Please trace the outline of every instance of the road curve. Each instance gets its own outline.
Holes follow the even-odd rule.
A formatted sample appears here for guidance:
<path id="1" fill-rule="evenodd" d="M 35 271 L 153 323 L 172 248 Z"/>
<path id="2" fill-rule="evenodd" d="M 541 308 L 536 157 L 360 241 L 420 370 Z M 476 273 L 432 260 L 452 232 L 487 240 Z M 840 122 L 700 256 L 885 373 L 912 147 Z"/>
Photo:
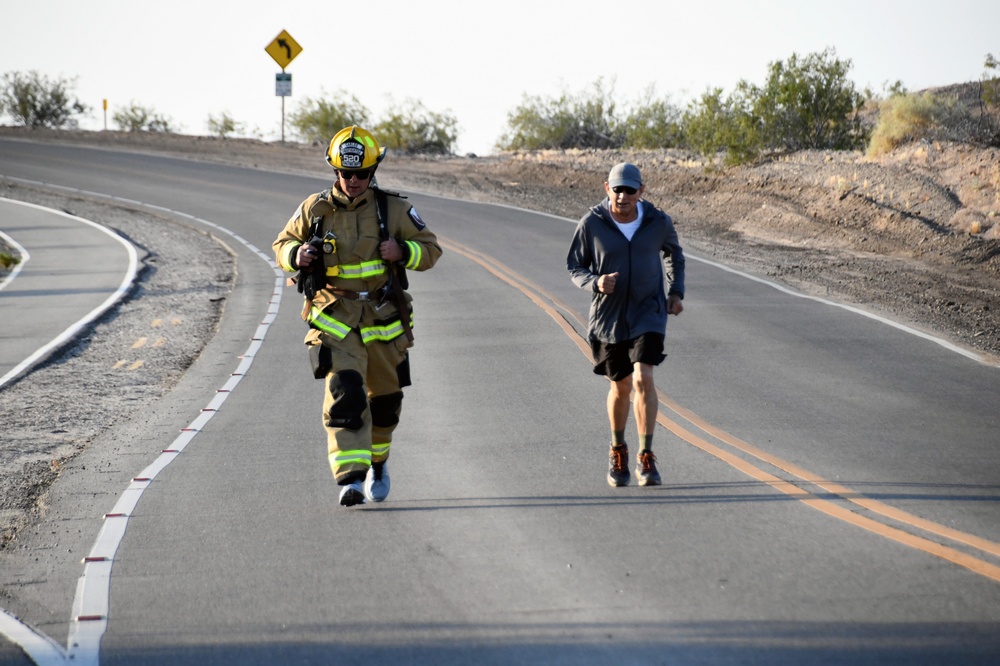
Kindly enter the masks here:
<path id="1" fill-rule="evenodd" d="M 47 358 L 72 339 L 89 323 L 96 319 L 124 297 L 136 276 L 138 256 L 132 244 L 99 225 L 66 212 L 0 198 L 0 216 L 3 234 L 21 248 L 23 256 L 17 271 L 0 284 L 0 318 L 4 321 L 0 351 L 0 388 Z"/>
<path id="2" fill-rule="evenodd" d="M 253 249 L 266 247 L 297 202 L 323 184 L 308 178 L 84 149 L 0 142 L 0 174 L 114 195 L 177 211 L 231 231 L 248 243 L 240 254 L 245 310 L 226 319 L 219 338 L 165 405 L 141 423 L 102 439 L 76 465 L 84 465 L 125 435 L 147 445 L 125 462 L 139 476 L 197 420 L 197 431 L 145 489 L 110 563 L 109 604 L 99 663 L 271 663 L 278 660 L 434 663 L 575 663 L 620 662 L 993 663 L 1000 654 L 1000 584 L 988 574 L 999 562 L 997 415 L 983 401 L 998 394 L 998 371 L 926 339 L 828 304 L 802 299 L 706 263 L 690 261 L 686 312 L 669 324 L 667 362 L 656 372 L 663 399 L 655 444 L 666 483 L 658 488 L 610 489 L 603 480 L 607 441 L 603 384 L 578 347 L 587 296 L 570 284 L 562 261 L 573 223 L 559 218 L 414 194 L 410 198 L 447 247 L 436 269 L 412 277 L 416 311 L 415 386 L 407 391 L 389 502 L 352 511 L 337 507 L 319 426 L 319 386 L 306 378 L 295 292 L 276 293 L 273 274 Z M 66 558 L 65 568 L 19 596 L 39 595 L 53 606 L 74 596 L 64 583 L 83 573 L 79 559 Z M 198 421 L 250 351 L 254 363 L 206 424 Z M 66 602 L 64 622 L 18 613 L 35 628 L 66 629 L 81 625 Z M 114 503 L 78 521 L 94 541 Z M 78 493 L 86 475 L 68 474 Z M 55 489 L 58 508 L 73 493 Z"/>

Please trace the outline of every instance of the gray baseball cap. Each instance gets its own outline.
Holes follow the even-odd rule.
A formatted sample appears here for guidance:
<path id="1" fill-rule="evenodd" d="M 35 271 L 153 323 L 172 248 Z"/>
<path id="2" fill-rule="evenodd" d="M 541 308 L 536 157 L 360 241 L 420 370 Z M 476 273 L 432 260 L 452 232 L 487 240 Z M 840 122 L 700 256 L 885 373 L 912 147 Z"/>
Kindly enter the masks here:
<path id="1" fill-rule="evenodd" d="M 610 187 L 624 186 L 639 189 L 642 184 L 642 180 L 640 170 L 634 164 L 628 163 L 618 163 L 611 170 L 608 177 L 608 183 Z"/>

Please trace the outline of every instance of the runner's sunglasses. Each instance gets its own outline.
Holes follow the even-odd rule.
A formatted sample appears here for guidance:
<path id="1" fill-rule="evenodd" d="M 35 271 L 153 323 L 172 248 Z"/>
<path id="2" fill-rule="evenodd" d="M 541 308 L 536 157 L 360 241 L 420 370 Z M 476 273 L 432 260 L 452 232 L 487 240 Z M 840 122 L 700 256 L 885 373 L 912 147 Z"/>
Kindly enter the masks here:
<path id="1" fill-rule="evenodd" d="M 629 196 L 636 194 L 637 190 L 638 189 L 630 187 L 624 186 L 617 186 L 612 188 L 612 190 L 615 194 L 619 194 L 624 193 Z"/>

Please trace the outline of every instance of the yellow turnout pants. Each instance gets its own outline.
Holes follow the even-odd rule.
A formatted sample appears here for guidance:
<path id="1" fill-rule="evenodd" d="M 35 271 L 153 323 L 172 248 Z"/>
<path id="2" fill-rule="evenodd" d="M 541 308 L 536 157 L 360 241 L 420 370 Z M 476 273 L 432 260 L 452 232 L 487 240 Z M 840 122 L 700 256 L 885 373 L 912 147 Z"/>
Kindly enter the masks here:
<path id="1" fill-rule="evenodd" d="M 393 433 L 399 421 L 403 394 L 402 386 L 409 385 L 407 355 L 408 343 L 404 335 L 388 342 L 374 341 L 365 346 L 357 330 L 351 330 L 343 340 L 326 343 L 332 354 L 331 368 L 325 379 L 325 396 L 323 408 L 323 420 L 327 435 L 329 463 L 337 483 L 341 485 L 362 479 L 373 462 L 382 462 L 388 458 Z"/>

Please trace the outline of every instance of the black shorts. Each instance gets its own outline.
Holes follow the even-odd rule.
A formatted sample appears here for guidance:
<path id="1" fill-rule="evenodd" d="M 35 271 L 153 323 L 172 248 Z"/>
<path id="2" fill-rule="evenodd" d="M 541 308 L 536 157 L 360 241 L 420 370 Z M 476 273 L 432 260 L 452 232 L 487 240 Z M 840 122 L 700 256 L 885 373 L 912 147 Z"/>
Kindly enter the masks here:
<path id="1" fill-rule="evenodd" d="M 607 343 L 591 338 L 590 342 L 594 361 L 594 373 L 607 377 L 613 381 L 619 381 L 629 376 L 633 373 L 635 363 L 642 363 L 654 366 L 659 365 L 667 357 L 664 353 L 664 335 L 655 333 L 647 333 L 622 343 Z"/>

